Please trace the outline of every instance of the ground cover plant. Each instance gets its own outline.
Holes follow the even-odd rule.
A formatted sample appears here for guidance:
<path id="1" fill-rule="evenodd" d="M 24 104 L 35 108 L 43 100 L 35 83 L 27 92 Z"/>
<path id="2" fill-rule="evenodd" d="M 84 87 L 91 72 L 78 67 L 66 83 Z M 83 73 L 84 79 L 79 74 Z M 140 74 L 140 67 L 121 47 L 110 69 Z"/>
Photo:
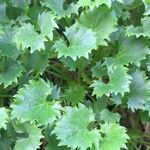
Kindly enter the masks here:
<path id="1" fill-rule="evenodd" d="M 0 0 L 0 150 L 85 150 L 118 150 L 122 149 L 137 150 L 150 150 L 150 46 L 150 0 Z"/>

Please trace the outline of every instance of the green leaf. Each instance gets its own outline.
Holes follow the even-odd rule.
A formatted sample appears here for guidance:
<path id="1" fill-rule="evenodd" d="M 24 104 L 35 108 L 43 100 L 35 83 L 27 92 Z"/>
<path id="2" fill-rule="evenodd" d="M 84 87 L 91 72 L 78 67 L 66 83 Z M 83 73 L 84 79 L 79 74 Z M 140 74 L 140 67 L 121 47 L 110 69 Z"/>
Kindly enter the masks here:
<path id="1" fill-rule="evenodd" d="M 38 74 L 43 74 L 43 73 L 45 69 L 48 65 L 49 60 L 48 62 L 49 55 L 48 57 L 48 51 L 35 51 L 35 52 L 31 54 L 29 53 L 25 55 L 24 54 L 22 60 L 24 64 L 24 68 L 25 68 L 27 72 L 32 72 Z"/>
<path id="2" fill-rule="evenodd" d="M 112 5 L 112 7 L 115 13 L 115 16 L 119 19 L 120 18 L 124 21 L 125 21 L 131 17 L 131 15 L 129 11 L 127 11 L 129 10 L 124 8 L 128 7 L 128 5 L 132 4 L 132 1 L 134 0 L 128 0 L 130 1 L 127 0 L 127 1 L 122 0 L 122 1 L 121 0 L 120 1 L 120 3 L 119 3 L 115 0 Z M 122 2 L 123 1 L 124 5 L 125 4 L 124 6 L 122 3 Z"/>
<path id="3" fill-rule="evenodd" d="M 60 93 L 61 95 L 60 91 L 61 92 L 59 87 L 56 86 L 58 85 L 52 85 L 52 91 L 50 97 L 52 100 L 56 100 L 60 99 L 60 95 L 61 97 Z"/>
<path id="4" fill-rule="evenodd" d="M 37 50 L 45 49 L 44 41 L 46 41 L 46 39 L 43 39 L 41 35 L 36 32 L 33 26 L 29 23 L 27 24 L 23 24 L 20 28 L 16 29 L 14 37 L 13 36 L 14 41 L 16 44 L 19 50 L 21 46 L 22 49 L 31 48 L 30 52 L 32 53 Z"/>
<path id="5" fill-rule="evenodd" d="M 78 103 L 83 101 L 85 97 L 86 92 L 83 86 L 79 85 L 80 84 L 77 84 L 69 86 L 69 88 L 65 90 L 63 97 L 67 102 L 73 106 L 76 106 Z"/>
<path id="6" fill-rule="evenodd" d="M 110 8 L 112 4 L 112 0 L 94 0 L 96 1 L 88 0 L 79 0 L 78 2 L 78 6 L 81 7 L 81 6 L 84 7 L 88 6 L 91 10 L 95 8 L 95 7 L 99 7 L 100 5 L 105 4 Z M 124 0 L 119 0 L 117 1 L 121 2 Z"/>
<path id="7" fill-rule="evenodd" d="M 96 63 L 91 69 L 93 79 L 94 77 L 101 78 L 105 75 L 107 75 L 107 69 L 103 67 L 101 61 L 97 62 Z"/>
<path id="8" fill-rule="evenodd" d="M 107 45 L 105 39 L 109 39 L 110 34 L 115 31 L 115 27 L 117 19 L 116 18 L 114 15 L 114 13 L 105 5 L 103 5 L 99 7 L 94 9 L 95 10 L 90 10 L 86 13 L 82 13 L 81 17 L 79 19 L 78 23 L 82 26 L 86 27 L 90 29 L 95 33 L 97 41 L 97 45 Z"/>
<path id="9" fill-rule="evenodd" d="M 6 131 L 2 130 L 0 134 L 0 150 L 12 150 L 11 143 L 12 145 L 12 140 L 10 136 L 6 134 L 8 133 Z"/>
<path id="10" fill-rule="evenodd" d="M 31 2 L 31 0 L 11 0 L 12 4 L 14 7 L 27 8 Z"/>
<path id="11" fill-rule="evenodd" d="M 149 15 L 150 13 L 150 1 L 148 0 L 142 0 L 145 6 L 145 15 Z"/>
<path id="12" fill-rule="evenodd" d="M 145 112 L 141 111 L 140 113 L 140 117 L 143 124 L 144 123 L 150 122 L 150 114 L 149 116 L 148 112 L 144 111 Z"/>
<path id="13" fill-rule="evenodd" d="M 51 40 L 53 40 L 53 32 L 54 28 L 58 28 L 58 27 L 55 21 L 54 20 L 55 18 L 51 12 L 43 12 L 42 14 L 38 16 L 38 23 L 40 27 L 41 31 L 41 34 L 44 38 L 46 36 Z"/>
<path id="14" fill-rule="evenodd" d="M 149 27 L 150 21 L 150 17 L 144 17 L 143 19 L 142 17 L 141 24 L 143 25 L 135 27 L 132 25 L 127 27 L 125 31 L 126 35 L 129 36 L 136 36 L 137 38 L 141 36 L 146 37 L 148 37 L 149 39 L 150 35 L 150 31 Z"/>
<path id="15" fill-rule="evenodd" d="M 113 65 L 109 67 L 108 70 L 109 79 L 109 83 L 106 84 L 99 80 L 95 80 L 91 86 L 92 87 L 94 88 L 93 95 L 97 95 L 95 96 L 100 97 L 105 94 L 107 95 L 111 95 L 109 94 L 114 93 L 116 96 L 119 92 L 122 95 L 124 95 L 125 92 L 129 92 L 129 86 L 131 82 L 130 80 L 132 79 L 127 73 L 127 69 L 121 66 L 113 66 Z"/>
<path id="16" fill-rule="evenodd" d="M 55 48 L 58 53 L 58 58 L 63 57 L 61 56 L 67 57 L 67 56 L 71 57 L 74 61 L 78 59 L 77 58 L 83 57 L 88 58 L 88 54 L 91 53 L 92 49 L 95 49 L 96 47 L 96 43 L 95 34 L 91 31 L 93 30 L 82 27 L 79 27 L 75 24 L 69 28 L 67 28 L 64 34 L 65 34 L 68 40 L 69 44 L 69 45 L 64 41 L 62 40 L 56 41 L 53 47 Z"/>
<path id="17" fill-rule="evenodd" d="M 6 4 L 0 1 L 0 24 L 4 24 L 5 25 L 10 22 L 10 21 L 7 16 L 6 13 Z"/>
<path id="18" fill-rule="evenodd" d="M 92 106 L 93 111 L 95 114 L 95 118 L 98 122 L 102 121 L 100 117 L 100 112 L 104 109 L 106 109 L 107 105 L 107 97 L 105 96 L 101 96 L 103 97 L 100 97 L 96 100 L 92 102 L 94 103 L 91 103 L 91 108 Z"/>
<path id="19" fill-rule="evenodd" d="M 82 150 L 86 150 L 87 148 L 91 148 L 93 143 L 95 145 L 97 149 L 99 149 L 99 145 L 100 135 L 98 130 L 97 129 L 93 129 L 89 130 L 88 127 L 90 123 L 94 121 L 94 115 L 91 109 L 86 108 L 84 105 L 80 104 L 79 103 L 79 108 L 75 107 L 69 107 L 69 106 L 65 108 L 65 113 L 60 120 L 56 123 L 56 127 L 55 128 L 52 132 L 54 135 L 55 133 L 57 137 L 60 141 L 59 145 L 65 145 L 73 149 L 74 149 L 78 148 Z"/>
<path id="20" fill-rule="evenodd" d="M 106 58 L 106 62 L 104 62 L 108 65 L 114 64 L 117 65 L 128 65 L 129 63 L 133 63 L 137 65 L 139 65 L 139 62 L 144 59 L 146 59 L 146 55 L 150 54 L 150 51 L 148 47 L 144 42 L 143 40 L 139 39 L 132 38 L 128 38 L 123 36 L 124 37 L 120 37 L 119 42 L 118 50 L 119 50 L 118 54 L 113 58 L 109 57 L 110 58 Z"/>
<path id="21" fill-rule="evenodd" d="M 47 102 L 46 99 L 49 94 L 51 94 L 52 89 L 50 85 L 50 83 L 46 83 L 44 80 L 40 79 L 39 81 L 30 80 L 29 83 L 29 85 L 25 85 L 24 87 L 19 89 L 18 94 L 15 95 L 15 100 L 13 104 L 11 105 L 12 111 L 12 117 L 15 118 L 21 119 L 22 122 L 27 121 L 37 121 L 38 125 L 43 125 L 49 123 L 51 123 L 56 120 L 56 116 L 60 115 L 59 114 L 59 109 L 60 107 L 58 103 L 56 102 Z"/>
<path id="22" fill-rule="evenodd" d="M 1 40 L 1 36 L 5 33 L 3 31 L 3 27 L 0 23 L 0 38 Z"/>
<path id="23" fill-rule="evenodd" d="M 101 144 L 101 150 L 120 150 L 121 148 L 125 148 L 126 150 L 126 144 L 124 144 L 128 142 L 127 141 L 129 138 L 127 134 L 126 133 L 126 129 L 118 124 L 112 123 L 106 123 L 101 126 L 101 131 L 104 135 L 104 136 L 100 144 Z"/>
<path id="24" fill-rule="evenodd" d="M 7 110 L 3 107 L 4 108 L 0 108 L 0 130 L 2 128 L 6 129 L 6 124 L 8 121 L 8 117 L 9 119 L 7 112 Z"/>
<path id="25" fill-rule="evenodd" d="M 89 6 L 91 10 L 92 9 L 94 8 L 95 1 L 93 2 L 90 0 L 79 0 L 77 4 L 78 4 L 79 7 L 85 7 Z"/>
<path id="26" fill-rule="evenodd" d="M 23 71 L 23 68 L 17 60 L 7 59 L 2 59 L 1 63 L 0 64 L 0 84 L 4 83 L 4 86 L 5 88 L 10 85 L 14 82 L 17 83 L 17 78 L 21 76 Z"/>
<path id="27" fill-rule="evenodd" d="M 45 149 L 48 150 L 69 150 L 67 147 L 63 146 L 58 146 L 59 141 L 57 140 L 55 136 L 50 136 L 48 140 L 48 144 Z"/>
<path id="28" fill-rule="evenodd" d="M 70 71 L 75 71 L 77 67 L 76 65 L 76 61 L 75 61 L 70 57 L 65 57 L 67 58 L 63 57 L 59 60 L 64 64 L 65 67 L 69 68 Z"/>
<path id="29" fill-rule="evenodd" d="M 64 4 L 65 0 L 45 0 L 41 1 L 42 6 L 44 6 L 50 8 L 57 17 L 60 18 L 67 16 L 68 16 L 69 18 L 72 13 L 77 13 L 78 7 L 76 5 L 72 4 L 69 5 L 69 3 L 66 7 L 66 9 L 64 8 Z"/>
<path id="30" fill-rule="evenodd" d="M 71 57 L 65 57 L 67 58 L 63 57 L 59 60 L 64 64 L 65 68 L 66 67 L 71 71 L 76 71 L 76 69 L 83 70 L 86 66 L 90 64 L 90 60 L 85 58 L 86 57 L 82 57 L 78 59 L 76 60 L 78 61 L 74 61 Z"/>
<path id="31" fill-rule="evenodd" d="M 133 111 L 137 109 L 139 109 L 148 110 L 150 112 L 150 108 L 148 109 L 147 108 L 148 104 L 150 101 L 150 81 L 146 80 L 145 77 L 144 72 L 140 71 L 141 70 L 136 70 L 136 71 L 131 74 L 131 75 L 133 79 L 130 87 L 131 91 L 127 96 L 129 97 L 127 97 L 129 101 L 128 102 L 128 107 L 131 108 L 132 112 Z"/>
<path id="32" fill-rule="evenodd" d="M 113 123 L 121 121 L 120 120 L 120 115 L 117 113 L 110 112 L 108 109 L 104 109 L 100 112 L 100 116 L 101 120 L 106 121 L 104 122 L 109 122 Z"/>
<path id="33" fill-rule="evenodd" d="M 127 146 L 129 150 L 149 148 L 148 125 L 150 114 L 150 31 L 150 0 L 0 0 L 0 117 L 0 150 L 79 150 L 118 150 L 127 149 L 126 145 L 128 138 L 126 130 L 129 129 L 129 133 L 130 139 Z"/>
<path id="34" fill-rule="evenodd" d="M 95 2 L 97 7 L 99 5 L 105 4 L 110 8 L 112 4 L 112 0 L 96 0 Z"/>
<path id="35" fill-rule="evenodd" d="M 147 71 L 150 72 L 150 62 L 149 64 L 150 60 L 150 55 L 147 55 L 147 58 L 145 63 L 146 65 Z"/>
<path id="36" fill-rule="evenodd" d="M 0 55 L 8 58 L 15 58 L 19 55 L 20 51 L 16 46 L 15 43 L 12 42 L 13 33 L 11 28 L 10 27 L 6 27 L 5 31 L 4 29 L 4 34 L 2 34 L 2 36 L 0 38 Z"/>
<path id="37" fill-rule="evenodd" d="M 51 135 L 51 129 L 49 126 L 45 131 L 44 133 L 46 140 L 48 143 L 45 148 L 47 150 L 71 150 L 65 146 L 58 146 L 59 142 L 56 138 L 56 136 L 55 135 Z"/>
<path id="38" fill-rule="evenodd" d="M 27 137 L 22 137 L 17 140 L 14 147 L 14 150 L 37 150 L 41 144 L 41 138 L 43 138 L 43 136 L 41 132 L 41 129 L 36 126 L 35 124 L 31 124 L 28 122 L 24 123 L 21 127 L 21 124 L 19 128 L 19 124 L 17 128 L 16 126 L 16 132 L 17 132 L 21 134 L 27 134 Z"/>
<path id="39" fill-rule="evenodd" d="M 111 96 L 111 100 L 113 103 L 114 104 L 118 106 L 119 105 L 122 103 L 122 98 L 121 94 L 116 94 L 118 95 L 112 94 Z"/>
<path id="40" fill-rule="evenodd" d="M 150 101 L 148 101 L 145 103 L 145 107 L 144 110 L 148 111 L 149 117 L 150 115 Z"/>

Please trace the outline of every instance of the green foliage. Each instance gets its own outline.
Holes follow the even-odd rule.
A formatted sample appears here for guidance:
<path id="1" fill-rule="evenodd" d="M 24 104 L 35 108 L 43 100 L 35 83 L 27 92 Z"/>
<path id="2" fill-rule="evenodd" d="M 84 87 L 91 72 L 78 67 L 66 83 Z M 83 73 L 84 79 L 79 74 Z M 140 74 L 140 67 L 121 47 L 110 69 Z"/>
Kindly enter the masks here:
<path id="1" fill-rule="evenodd" d="M 128 107 L 132 109 L 134 111 L 136 109 L 141 109 L 146 110 L 148 105 L 149 105 L 150 99 L 150 81 L 147 81 L 145 78 L 144 72 L 137 70 L 130 75 L 133 77 L 132 84 L 130 86 L 131 92 L 127 97 L 129 101 L 128 102 Z M 150 110 L 148 108 L 148 110 L 150 114 Z"/>
<path id="2" fill-rule="evenodd" d="M 6 27 L 5 31 L 2 32 L 5 33 L 1 35 L 0 42 L 0 55 L 8 58 L 15 58 L 19 55 L 20 51 L 20 49 L 17 49 L 16 45 L 12 42 L 12 40 L 13 32 L 12 32 L 10 27 Z"/>
<path id="3" fill-rule="evenodd" d="M 145 56 L 149 54 L 150 54 L 149 48 L 147 46 L 144 42 L 143 40 L 139 39 L 123 37 L 119 36 L 120 40 L 118 46 L 118 51 L 119 51 L 117 55 L 116 54 L 115 58 L 106 58 L 106 64 L 109 64 L 110 65 L 114 63 L 116 65 L 128 65 L 129 63 L 133 63 L 137 65 L 138 65 L 139 62 L 143 59 L 145 59 Z"/>
<path id="4" fill-rule="evenodd" d="M 25 87 L 19 89 L 18 93 L 13 97 L 15 97 L 15 101 L 11 106 L 12 110 L 13 109 L 12 113 L 12 117 L 15 118 L 21 119 L 23 122 L 26 121 L 32 121 L 36 120 L 39 125 L 43 125 L 48 123 L 52 123 L 56 118 L 57 115 L 59 115 L 59 109 L 58 111 L 59 106 L 56 101 L 55 103 L 52 102 L 47 102 L 46 100 L 47 96 L 51 93 L 52 90 L 49 84 L 44 81 L 45 80 L 40 79 L 39 81 L 32 81 L 34 80 L 29 81 L 29 85 L 25 85 Z M 43 116 L 44 114 L 44 118 Z"/>
<path id="5" fill-rule="evenodd" d="M 6 129 L 6 124 L 8 120 L 9 116 L 8 118 L 7 110 L 4 108 L 0 108 L 0 121 L 1 119 L 0 126 L 0 130 L 2 128 Z"/>
<path id="6" fill-rule="evenodd" d="M 150 17 L 144 17 L 141 21 L 142 26 L 135 27 L 132 25 L 128 27 L 127 28 L 125 32 L 126 32 L 126 35 L 131 36 L 136 36 L 137 38 L 141 36 L 145 37 L 149 37 L 150 36 L 150 32 L 148 26 L 149 28 L 150 18 Z"/>
<path id="7" fill-rule="evenodd" d="M 113 150 L 130 149 L 128 150 L 143 149 L 148 150 L 150 147 L 149 125 L 150 119 L 150 30 L 149 26 L 150 22 L 150 0 L 1 0 L 0 3 L 0 150 L 44 150 Z"/>
<path id="8" fill-rule="evenodd" d="M 68 39 L 68 44 L 61 40 L 57 41 L 56 42 L 54 46 L 54 47 L 58 53 L 58 58 L 62 57 L 62 56 L 66 57 L 68 56 L 72 58 L 74 60 L 83 56 L 83 57 L 88 58 L 88 54 L 91 53 L 91 50 L 96 48 L 96 39 L 92 30 L 82 27 L 78 27 L 76 24 L 72 26 L 71 27 L 66 29 L 65 35 Z"/>
<path id="9" fill-rule="evenodd" d="M 18 0 L 11 0 L 12 4 L 12 6 L 17 7 L 24 8 L 29 7 L 29 5 L 31 2 L 31 0 L 20 0 L 22 1 Z"/>
<path id="10" fill-rule="evenodd" d="M 101 120 L 105 121 L 106 122 L 119 122 L 120 120 L 120 115 L 118 113 L 114 113 L 107 110 L 108 109 L 103 109 L 100 113 Z"/>
<path id="11" fill-rule="evenodd" d="M 21 125 L 17 125 L 15 126 L 16 132 L 17 132 L 21 134 L 27 134 L 27 137 L 21 138 L 17 140 L 15 146 L 14 145 L 14 150 L 21 150 L 19 149 L 26 150 L 37 150 L 35 149 L 39 148 L 40 144 L 41 144 L 40 139 L 44 137 L 43 136 L 41 133 L 41 129 L 38 128 L 35 124 L 31 124 L 27 122 Z"/>
<path id="12" fill-rule="evenodd" d="M 115 31 L 115 27 L 117 19 L 116 18 L 114 15 L 113 11 L 109 9 L 106 5 L 103 5 L 93 10 L 88 10 L 87 13 L 82 13 L 81 17 L 79 19 L 79 23 L 80 25 L 88 28 L 92 30 L 95 34 L 98 46 L 99 45 L 105 45 L 107 44 L 105 40 L 105 39 L 109 39 L 109 35 L 114 31 Z"/>
<path id="13" fill-rule="evenodd" d="M 78 3 L 79 6 L 82 7 L 80 6 L 84 7 L 88 6 L 90 9 L 94 9 L 94 8 L 99 6 L 103 4 L 105 4 L 110 8 L 113 2 L 112 0 L 94 0 L 96 1 L 88 0 L 79 0 Z M 123 2 L 123 0 L 122 0 L 118 0 L 116 1 Z"/>
<path id="14" fill-rule="evenodd" d="M 99 145 L 100 135 L 98 130 L 96 129 L 90 129 L 91 127 L 88 128 L 89 124 L 94 121 L 94 115 L 92 112 L 92 110 L 87 109 L 84 105 L 80 104 L 79 103 L 79 108 L 73 107 L 75 108 L 70 107 L 66 107 L 65 110 L 65 112 L 63 116 L 56 124 L 56 126 L 52 133 L 55 134 L 56 134 L 58 140 L 59 139 L 62 141 L 58 144 L 61 145 L 66 145 L 71 148 L 74 149 L 78 148 L 82 150 L 89 148 L 87 147 L 92 147 L 92 143 L 93 144 L 95 145 L 97 149 L 99 149 Z M 64 129 L 65 127 L 65 131 Z"/>
<path id="15" fill-rule="evenodd" d="M 32 53 L 37 50 L 45 49 L 44 42 L 42 36 L 39 36 L 41 35 L 37 33 L 34 28 L 33 25 L 32 26 L 29 22 L 28 24 L 24 24 L 19 28 L 17 29 L 16 33 L 13 38 L 14 38 L 14 42 L 16 43 L 17 47 L 23 49 L 23 50 L 30 47 L 31 49 L 31 53 Z M 26 38 L 29 37 L 31 38 Z"/>
<path id="16" fill-rule="evenodd" d="M 123 95 L 124 95 L 125 92 L 129 92 L 129 86 L 131 82 L 130 80 L 132 79 L 131 76 L 128 75 L 126 71 L 126 68 L 125 68 L 121 66 L 113 66 L 113 65 L 109 67 L 108 70 L 109 79 L 109 83 L 103 83 L 103 81 L 97 80 L 95 80 L 91 86 L 92 87 L 94 87 L 93 94 L 94 95 L 96 95 L 98 97 L 104 96 L 102 95 L 105 94 L 109 96 L 112 93 L 116 94 L 115 95 L 119 93 Z"/>
<path id="17" fill-rule="evenodd" d="M 41 33 L 43 37 L 47 36 L 50 40 L 53 40 L 53 32 L 51 31 L 55 30 L 53 29 L 58 27 L 54 20 L 55 17 L 49 12 L 46 12 L 42 13 L 42 14 L 38 16 L 38 23 L 40 27 Z"/>
<path id="18" fill-rule="evenodd" d="M 65 0 L 45 0 L 41 1 L 42 6 L 44 6 L 50 8 L 55 15 L 59 18 L 67 16 L 69 16 L 73 13 L 77 13 L 78 6 L 77 8 L 77 6 L 72 4 L 70 6 L 69 4 L 65 7 L 67 8 L 64 8 L 64 4 Z"/>
<path id="19" fill-rule="evenodd" d="M 120 148 L 126 148 L 125 142 L 126 144 L 127 140 L 128 138 L 129 140 L 128 134 L 127 136 L 125 128 L 117 124 L 109 123 L 109 124 L 107 123 L 105 124 L 103 124 L 101 128 L 101 132 L 105 135 L 104 136 L 101 143 L 101 149 L 104 150 L 115 150 L 113 149 L 118 150 L 120 150 Z"/>
<path id="20" fill-rule="evenodd" d="M 64 98 L 67 102 L 72 104 L 74 106 L 78 104 L 78 102 L 80 102 L 84 100 L 86 92 L 83 86 L 79 85 L 75 84 L 77 85 L 71 85 L 68 90 L 67 88 L 64 93 Z"/>
<path id="21" fill-rule="evenodd" d="M 70 149 L 65 146 L 58 146 L 59 141 L 57 140 L 55 135 L 51 135 L 51 129 L 48 127 L 45 132 L 45 136 L 47 141 L 48 141 L 48 143 L 46 147 L 46 150 L 55 150 L 53 149 L 58 150 L 68 150 Z"/>
<path id="22" fill-rule="evenodd" d="M 7 86 L 12 84 L 13 82 L 17 83 L 17 78 L 21 76 L 23 69 L 23 68 L 17 60 L 9 59 L 2 58 L 0 66 L 0 72 L 1 70 L 0 79 L 0 84 L 2 84 L 3 83 L 6 88 Z"/>

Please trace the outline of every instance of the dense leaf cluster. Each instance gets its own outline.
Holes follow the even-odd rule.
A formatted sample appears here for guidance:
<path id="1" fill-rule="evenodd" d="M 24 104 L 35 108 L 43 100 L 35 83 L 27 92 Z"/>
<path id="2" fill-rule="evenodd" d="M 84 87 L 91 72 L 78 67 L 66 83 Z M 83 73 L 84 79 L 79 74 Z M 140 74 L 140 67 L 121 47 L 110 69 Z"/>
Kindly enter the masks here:
<path id="1" fill-rule="evenodd" d="M 150 0 L 0 0 L 0 150 L 34 150 L 39 149 L 44 150 L 111 150 L 130 149 L 128 150 L 143 149 L 148 150 L 150 147 L 150 49 Z"/>

